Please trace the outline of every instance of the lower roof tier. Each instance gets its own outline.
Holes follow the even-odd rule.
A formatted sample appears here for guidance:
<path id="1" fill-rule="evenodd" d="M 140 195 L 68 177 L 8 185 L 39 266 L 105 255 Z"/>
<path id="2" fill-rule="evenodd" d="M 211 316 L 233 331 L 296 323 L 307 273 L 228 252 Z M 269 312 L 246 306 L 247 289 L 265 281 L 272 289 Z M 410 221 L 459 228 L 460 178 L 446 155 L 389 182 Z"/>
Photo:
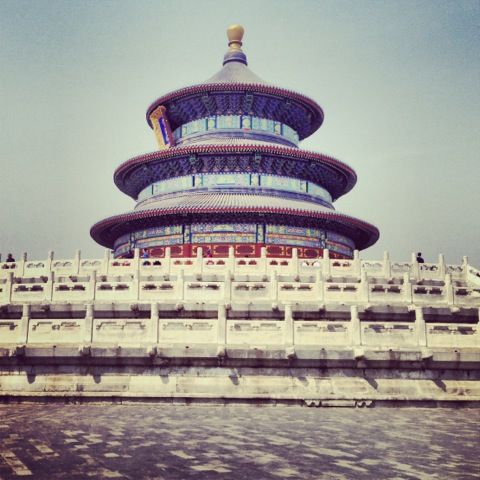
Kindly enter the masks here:
<path id="1" fill-rule="evenodd" d="M 356 174 L 347 164 L 328 156 L 295 148 L 265 144 L 245 145 L 203 145 L 199 144 L 182 147 L 176 147 L 132 158 L 118 167 L 114 175 L 114 182 L 120 190 L 136 200 L 140 192 L 153 183 L 171 178 L 202 173 L 247 173 L 270 174 L 296 178 L 312 182 L 325 188 L 334 200 L 351 190 L 356 182 Z"/>
<path id="2" fill-rule="evenodd" d="M 351 240 L 353 246 L 360 250 L 373 245 L 379 237 L 379 232 L 376 227 L 368 223 L 340 213 L 319 204 L 302 200 L 286 199 L 262 195 L 218 193 L 203 193 L 194 195 L 183 195 L 167 196 L 156 204 L 156 208 L 141 209 L 102 220 L 93 226 L 90 233 L 94 240 L 105 247 L 113 248 L 116 241 L 122 236 L 148 228 L 155 227 L 194 224 L 207 224 L 212 225 L 225 223 L 282 225 L 296 227 L 306 227 L 324 230 L 342 235 Z"/>

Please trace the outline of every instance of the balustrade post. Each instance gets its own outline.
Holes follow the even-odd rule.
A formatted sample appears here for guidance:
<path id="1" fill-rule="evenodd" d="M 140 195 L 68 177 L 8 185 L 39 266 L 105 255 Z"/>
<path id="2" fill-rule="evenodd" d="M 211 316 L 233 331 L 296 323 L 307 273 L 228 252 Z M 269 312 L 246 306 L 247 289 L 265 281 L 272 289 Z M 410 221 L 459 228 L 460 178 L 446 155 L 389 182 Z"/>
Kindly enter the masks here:
<path id="1" fill-rule="evenodd" d="M 134 274 L 138 274 L 138 273 L 140 266 L 140 248 L 136 247 L 134 250 L 133 266 Z"/>
<path id="2" fill-rule="evenodd" d="M 354 276 L 360 277 L 361 273 L 361 264 L 360 255 L 358 250 L 354 250 L 353 265 Z"/>
<path id="3" fill-rule="evenodd" d="M 72 268 L 72 272 L 74 275 L 78 275 L 79 274 L 81 258 L 81 250 L 76 249 L 75 253 Z"/>
<path id="4" fill-rule="evenodd" d="M 23 252 L 22 257 L 22 259 L 18 266 L 17 270 L 18 274 L 19 277 L 23 277 L 25 274 L 25 265 L 27 261 L 27 252 Z"/>
<path id="5" fill-rule="evenodd" d="M 448 273 L 444 275 L 445 291 L 445 296 L 447 304 L 451 306 L 452 305 L 454 304 L 454 293 L 451 275 L 452 274 Z"/>
<path id="6" fill-rule="evenodd" d="M 86 306 L 86 312 L 84 322 L 84 335 L 83 342 L 86 344 L 91 344 L 93 341 L 93 331 L 94 311 L 93 304 L 89 302 Z"/>
<path id="7" fill-rule="evenodd" d="M 478 320 L 476 326 L 476 330 L 477 342 L 480 343 L 480 308 L 478 308 Z"/>
<path id="8" fill-rule="evenodd" d="M 54 251 L 49 251 L 45 263 L 45 275 L 48 276 L 50 271 L 52 270 L 52 266 L 54 258 Z"/>
<path id="9" fill-rule="evenodd" d="M 352 347 L 357 347 L 362 345 L 361 324 L 358 312 L 358 305 L 352 305 L 350 309 L 350 315 L 351 313 L 350 322 L 350 339 Z"/>
<path id="10" fill-rule="evenodd" d="M 295 276 L 298 276 L 299 274 L 299 268 L 298 249 L 296 248 L 292 248 L 292 265 L 291 269 L 290 269 Z"/>
<path id="11" fill-rule="evenodd" d="M 23 304 L 22 310 L 22 314 L 20 326 L 20 334 L 19 338 L 17 342 L 19 344 L 27 344 L 28 342 L 29 328 L 29 324 L 31 316 L 31 306 L 28 304 Z"/>
<path id="12" fill-rule="evenodd" d="M 133 268 L 132 281 L 133 299 L 139 300 L 140 294 L 139 290 L 140 282 L 140 251 L 139 247 L 134 249 Z"/>
<path id="13" fill-rule="evenodd" d="M 90 300 L 94 301 L 96 297 L 96 290 L 97 274 L 97 270 L 93 270 L 90 274 L 89 283 L 89 296 L 88 294 L 89 300 Z"/>
<path id="14" fill-rule="evenodd" d="M 231 304 L 232 296 L 232 289 L 231 291 L 232 285 L 232 275 L 230 269 L 227 269 L 226 274 L 225 272 L 224 291 L 224 300 L 226 305 L 230 305 Z"/>
<path id="15" fill-rule="evenodd" d="M 383 257 L 383 276 L 388 279 L 391 278 L 391 263 L 389 253 L 388 251 L 385 251 Z"/>
<path id="16" fill-rule="evenodd" d="M 177 294 L 176 297 L 178 298 L 178 302 L 183 303 L 183 302 L 185 298 L 185 286 L 184 269 L 182 268 L 179 272 L 176 279 L 176 290 Z"/>
<path id="17" fill-rule="evenodd" d="M 104 275 L 108 275 L 110 262 L 111 253 L 110 249 L 105 249 L 104 252 L 104 257 L 102 263 L 101 270 L 101 274 Z"/>
<path id="18" fill-rule="evenodd" d="M 468 256 L 463 256 L 462 259 L 462 276 L 464 281 L 467 281 L 468 279 Z"/>
<path id="19" fill-rule="evenodd" d="M 227 267 L 227 270 L 229 270 L 234 274 L 236 270 L 235 255 L 233 246 L 230 246 L 228 249 Z"/>
<path id="20" fill-rule="evenodd" d="M 323 253 L 322 268 L 323 273 L 326 280 L 329 280 L 331 276 L 331 264 L 330 260 L 329 251 L 328 249 L 324 249 Z"/>
<path id="21" fill-rule="evenodd" d="M 227 310 L 225 304 L 218 304 L 217 332 L 217 346 L 220 351 L 224 350 L 226 346 L 227 340 Z"/>
<path id="22" fill-rule="evenodd" d="M 262 273 L 265 274 L 267 273 L 267 252 L 266 247 L 261 247 L 261 252 L 260 256 L 262 265 L 263 265 L 262 269 Z"/>
<path id="23" fill-rule="evenodd" d="M 198 246 L 197 250 L 196 255 L 195 274 L 200 275 L 204 274 L 203 273 L 203 248 Z"/>
<path id="24" fill-rule="evenodd" d="M 286 349 L 290 349 L 294 346 L 295 342 L 294 333 L 294 322 L 293 318 L 292 307 L 290 303 L 285 304 L 284 321 L 284 343 Z"/>
<path id="25" fill-rule="evenodd" d="M 415 307 L 415 324 L 417 343 L 420 346 L 427 346 L 426 325 L 423 314 L 423 307 Z"/>
<path id="26" fill-rule="evenodd" d="M 403 297 L 404 301 L 408 303 L 412 303 L 412 286 L 410 281 L 410 277 L 408 272 L 403 273 Z"/>
<path id="27" fill-rule="evenodd" d="M 369 286 L 367 274 L 365 269 L 362 269 L 361 273 L 360 284 L 360 301 L 364 303 L 368 303 L 370 294 L 369 290 Z"/>
<path id="28" fill-rule="evenodd" d="M 165 250 L 165 254 L 164 258 L 166 265 L 167 274 L 170 275 L 171 273 L 171 249 L 170 247 L 166 247 Z"/>
<path id="29" fill-rule="evenodd" d="M 447 273 L 446 270 L 446 266 L 445 259 L 443 254 L 439 254 L 438 259 L 438 274 L 440 279 L 444 278 L 445 274 Z"/>
<path id="30" fill-rule="evenodd" d="M 420 276 L 420 270 L 419 265 L 416 259 L 416 254 L 413 252 L 412 251 L 411 258 L 411 275 L 413 279 L 418 280 L 419 280 Z"/>
<path id="31" fill-rule="evenodd" d="M 278 303 L 278 282 L 277 271 L 273 270 L 270 275 L 270 291 L 272 304 L 276 306 Z"/>
<path id="32" fill-rule="evenodd" d="M 10 304 L 12 300 L 12 292 L 14 281 L 14 272 L 11 271 L 7 273 L 7 278 L 5 286 L 6 292 L 6 302 Z"/>
<path id="33" fill-rule="evenodd" d="M 50 271 L 47 282 L 44 288 L 44 300 L 50 302 L 52 301 L 53 297 L 53 292 L 55 281 L 55 271 Z"/>
<path id="34" fill-rule="evenodd" d="M 323 282 L 323 278 L 321 270 L 317 270 L 316 275 L 315 281 L 317 292 L 320 298 L 317 299 L 321 302 L 324 302 L 325 297 L 324 295 Z"/>
<path id="35" fill-rule="evenodd" d="M 159 322 L 159 312 L 158 303 L 156 302 L 152 302 L 151 305 L 151 313 L 150 318 L 152 326 L 152 330 L 151 331 L 154 343 L 158 344 L 160 339 L 159 337 L 160 333 Z"/>

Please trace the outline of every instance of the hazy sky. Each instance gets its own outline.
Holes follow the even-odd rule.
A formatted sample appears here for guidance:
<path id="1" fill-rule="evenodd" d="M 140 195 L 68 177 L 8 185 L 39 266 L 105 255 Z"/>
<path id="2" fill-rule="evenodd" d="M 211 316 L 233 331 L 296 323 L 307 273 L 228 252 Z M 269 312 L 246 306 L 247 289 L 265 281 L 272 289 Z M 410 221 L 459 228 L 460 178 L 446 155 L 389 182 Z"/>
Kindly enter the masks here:
<path id="1" fill-rule="evenodd" d="M 108 1 L 0 0 L 0 252 L 42 258 L 53 248 L 57 258 L 69 258 L 77 248 L 87 257 L 103 256 L 103 249 L 89 237 L 90 225 L 105 217 L 133 209 L 134 201 L 117 190 L 112 179 L 114 169 L 129 157 L 155 150 L 155 138 L 145 122 L 145 111 L 150 102 L 166 92 L 207 79 L 219 69 L 227 47 L 225 29 L 231 22 L 245 25 L 244 49 L 251 69 L 266 81 L 307 94 L 316 100 L 325 110 L 325 123 L 315 135 L 302 143 L 302 147 L 332 155 L 353 167 L 359 176 L 356 188 L 335 204 L 338 210 L 377 224 L 382 234 L 376 245 L 361 253 L 363 258 L 380 258 L 384 250 L 389 250 L 393 260 L 408 260 L 412 251 L 422 250 L 427 261 L 436 261 L 438 253 L 445 253 L 448 263 L 458 263 L 465 254 L 473 265 L 480 266 L 480 1 L 439 1 L 289 1 Z"/>

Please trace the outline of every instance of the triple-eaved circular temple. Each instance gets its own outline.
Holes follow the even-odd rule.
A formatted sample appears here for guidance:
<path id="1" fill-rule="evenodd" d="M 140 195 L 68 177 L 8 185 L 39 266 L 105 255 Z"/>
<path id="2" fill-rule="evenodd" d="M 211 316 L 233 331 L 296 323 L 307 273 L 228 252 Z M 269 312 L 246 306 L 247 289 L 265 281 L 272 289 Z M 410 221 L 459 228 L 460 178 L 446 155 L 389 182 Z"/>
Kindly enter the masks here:
<path id="1" fill-rule="evenodd" d="M 299 142 L 311 135 L 321 126 L 324 116 L 321 106 L 307 96 L 268 84 L 250 70 L 242 47 L 243 27 L 235 25 L 228 29 L 229 49 L 224 57 L 223 69 L 203 83 L 175 91 L 158 98 L 147 110 L 147 122 L 154 131 L 159 147 L 158 151 L 130 159 L 118 167 L 113 178 L 119 189 L 137 201 L 134 211 L 102 220 L 92 227 L 91 235 L 100 244 L 114 250 L 115 257 L 131 256 L 135 248 L 144 249 L 150 256 L 163 257 L 168 246 L 172 257 L 189 257 L 197 254 L 198 246 L 213 257 L 225 257 L 232 246 L 236 256 L 260 256 L 261 248 L 266 247 L 266 256 L 289 257 L 295 247 L 300 258 L 322 257 L 326 248 L 331 258 L 352 258 L 354 249 L 361 250 L 373 245 L 379 237 L 378 229 L 373 225 L 336 211 L 332 202 L 352 189 L 356 181 L 356 174 L 349 166 L 331 157 L 299 149 Z"/>
<path id="2" fill-rule="evenodd" d="M 480 402 L 480 272 L 464 257 L 460 265 L 448 265 L 441 253 L 437 263 L 427 263 L 414 252 L 409 262 L 391 261 L 387 251 L 381 260 L 362 260 L 358 251 L 375 243 L 379 234 L 375 226 L 336 212 L 332 202 L 353 188 L 356 180 L 355 171 L 336 159 L 299 149 L 297 143 L 317 130 L 323 122 L 322 108 L 306 97 L 265 83 L 249 70 L 241 45 L 243 28 L 236 26 L 229 28 L 229 47 L 222 70 L 205 83 L 166 94 L 149 107 L 146 118 L 157 138 L 159 150 L 124 162 L 115 173 L 115 184 L 138 202 L 133 212 L 102 220 L 91 229 L 92 237 L 107 248 L 103 259 L 84 259 L 78 250 L 73 258 L 57 259 L 51 251 L 44 260 L 0 258 L 0 402 L 25 398 L 124 401 L 277 403 L 323 406 L 360 407 L 401 403 L 469 406 Z"/>

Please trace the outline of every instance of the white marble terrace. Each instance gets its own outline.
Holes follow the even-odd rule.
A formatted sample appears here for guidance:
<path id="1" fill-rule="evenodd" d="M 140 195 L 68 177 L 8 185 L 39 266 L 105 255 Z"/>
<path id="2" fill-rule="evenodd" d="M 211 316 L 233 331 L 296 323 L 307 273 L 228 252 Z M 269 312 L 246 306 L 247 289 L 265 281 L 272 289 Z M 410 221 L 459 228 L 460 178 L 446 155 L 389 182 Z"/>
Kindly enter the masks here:
<path id="1" fill-rule="evenodd" d="M 233 257 L 233 251 L 227 259 L 203 258 L 201 250 L 196 258 L 170 258 L 168 248 L 166 258 L 141 259 L 137 250 L 134 259 L 112 259 L 107 249 L 104 259 L 82 259 L 79 251 L 71 259 L 55 259 L 52 251 L 45 260 L 23 260 L 13 263 L 0 263 L 0 345 L 70 344 L 85 345 L 109 343 L 119 345 L 247 345 L 251 348 L 281 345 L 285 348 L 299 346 L 378 347 L 480 348 L 480 272 L 469 264 L 465 256 L 461 265 L 446 265 L 442 254 L 436 263 L 417 264 L 414 254 L 411 262 L 392 262 L 386 252 L 382 261 L 362 261 L 356 251 L 354 260 L 330 260 L 327 253 L 324 259 L 305 260 L 296 258 L 296 248 L 291 259 Z"/>

